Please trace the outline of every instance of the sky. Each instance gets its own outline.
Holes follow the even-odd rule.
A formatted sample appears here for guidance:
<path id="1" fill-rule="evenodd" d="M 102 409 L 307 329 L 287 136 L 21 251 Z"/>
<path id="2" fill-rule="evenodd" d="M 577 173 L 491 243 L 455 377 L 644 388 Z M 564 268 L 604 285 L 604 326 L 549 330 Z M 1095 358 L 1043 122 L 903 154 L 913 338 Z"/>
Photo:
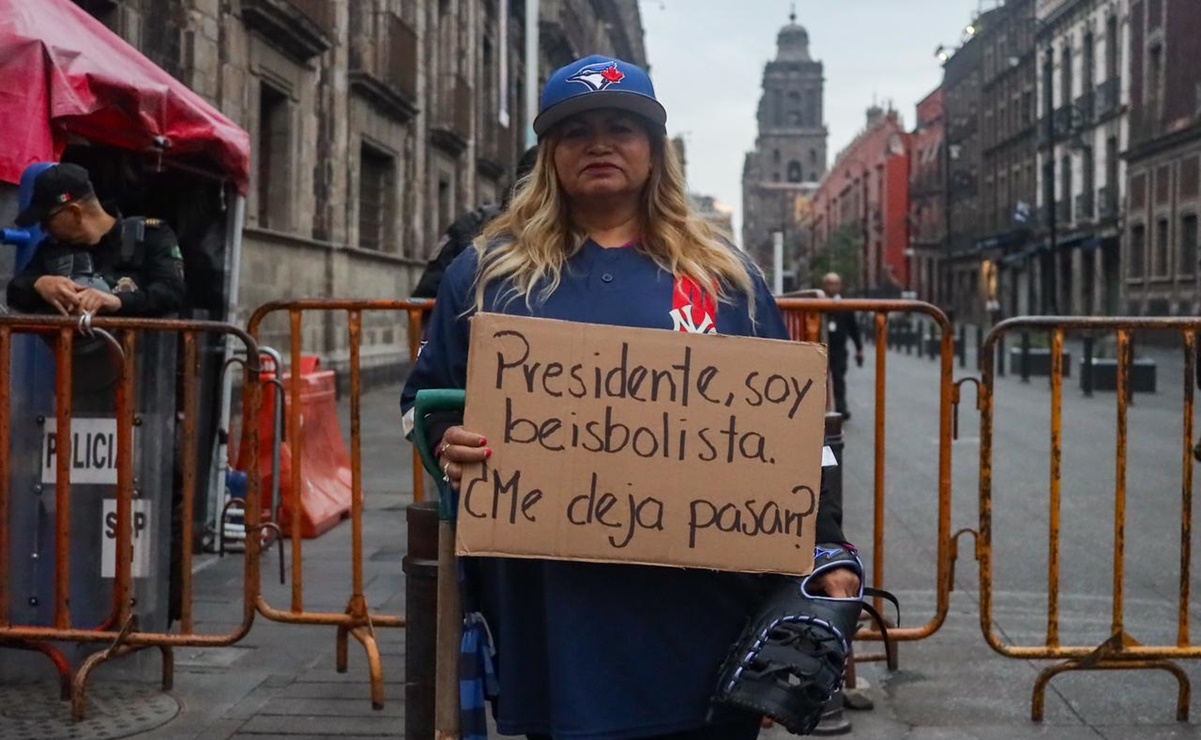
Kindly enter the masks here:
<path id="1" fill-rule="evenodd" d="M 788 22 L 791 0 L 639 0 L 649 64 L 657 96 L 668 111 L 668 134 L 685 138 L 689 186 L 693 192 L 712 196 L 734 210 L 736 234 L 741 230 L 741 174 L 745 153 L 753 149 L 757 132 L 756 114 L 765 63 L 775 56 L 777 32 Z M 939 45 L 955 46 L 977 11 L 994 7 L 999 0 L 800 0 L 795 3 L 798 23 L 809 31 L 811 57 L 824 63 L 826 123 L 829 129 L 828 164 L 864 127 L 866 111 L 874 99 L 886 108 L 889 101 L 911 129 L 915 104 L 939 84 L 942 70 L 934 54 Z"/>

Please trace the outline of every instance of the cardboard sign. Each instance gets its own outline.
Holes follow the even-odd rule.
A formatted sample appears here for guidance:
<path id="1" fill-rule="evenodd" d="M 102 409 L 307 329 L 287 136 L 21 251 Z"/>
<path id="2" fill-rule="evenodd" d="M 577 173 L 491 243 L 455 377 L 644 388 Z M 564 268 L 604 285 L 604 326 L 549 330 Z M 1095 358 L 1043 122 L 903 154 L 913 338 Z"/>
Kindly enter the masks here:
<path id="1" fill-rule="evenodd" d="M 117 481 L 117 420 L 113 418 L 73 418 L 71 422 L 71 484 L 96 484 L 115 485 Z M 57 474 L 57 418 L 47 418 L 44 422 L 42 448 L 42 483 L 55 483 Z"/>
<path id="2" fill-rule="evenodd" d="M 148 576 L 150 569 L 151 529 L 150 525 L 151 503 L 145 499 L 133 499 L 131 508 L 132 524 L 132 549 L 131 574 L 133 578 L 142 578 Z M 103 503 L 101 578 L 115 578 L 116 568 L 117 506 L 116 499 L 105 499 Z"/>
<path id="3" fill-rule="evenodd" d="M 462 481 L 456 543 L 457 554 L 636 563 L 747 572 L 807 573 L 811 570 L 822 466 L 827 355 L 823 345 L 478 314 L 472 321 L 465 428 L 485 435 L 494 455 L 482 465 L 468 467 Z"/>

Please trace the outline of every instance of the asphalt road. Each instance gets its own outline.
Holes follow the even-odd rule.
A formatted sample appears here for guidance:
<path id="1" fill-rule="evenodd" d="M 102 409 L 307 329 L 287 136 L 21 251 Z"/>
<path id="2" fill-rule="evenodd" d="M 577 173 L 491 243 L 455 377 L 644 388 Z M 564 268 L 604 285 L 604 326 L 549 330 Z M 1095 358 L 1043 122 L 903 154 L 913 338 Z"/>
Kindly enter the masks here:
<path id="1" fill-rule="evenodd" d="M 988 647 L 981 628 L 979 597 L 983 582 L 970 534 L 960 537 L 949 612 L 940 630 L 926 641 L 902 645 L 900 671 L 889 674 L 876 662 L 861 669 L 877 702 L 875 711 L 849 713 L 857 737 L 902 738 L 1156 738 L 1201 736 L 1193 726 L 1174 722 L 1175 681 L 1161 670 L 1068 673 L 1053 680 L 1047 696 L 1046 722 L 1041 726 L 1030 722 L 1030 696 L 1038 672 L 1053 662 L 1005 658 Z M 996 379 L 993 448 L 993 629 L 1003 644 L 1042 646 L 1047 637 L 1051 394 L 1047 378 L 1034 378 L 1026 385 L 1012 375 Z M 1123 616 L 1126 632 L 1144 645 L 1175 646 L 1181 583 L 1181 519 L 1183 435 L 1183 360 L 1175 352 L 1147 351 L 1158 360 L 1158 394 L 1136 395 L 1128 417 L 1126 542 Z M 1059 624 L 1061 645 L 1096 647 L 1112 634 L 1117 410 L 1115 393 L 1098 392 L 1086 399 L 1079 388 L 1077 346 L 1072 376 L 1064 383 Z M 924 625 L 935 617 L 938 497 L 938 364 L 927 359 L 892 351 L 888 355 L 886 391 L 884 585 L 902 598 L 904 626 Z M 869 346 L 864 369 L 851 368 L 847 377 L 852 418 L 846 426 L 844 527 L 872 561 L 875 427 L 874 355 Z M 972 384 L 964 384 L 958 440 L 953 443 L 952 531 L 979 529 L 980 417 Z M 974 374 L 955 365 L 955 379 Z M 1201 673 L 1187 662 L 1183 666 L 1194 679 Z"/>

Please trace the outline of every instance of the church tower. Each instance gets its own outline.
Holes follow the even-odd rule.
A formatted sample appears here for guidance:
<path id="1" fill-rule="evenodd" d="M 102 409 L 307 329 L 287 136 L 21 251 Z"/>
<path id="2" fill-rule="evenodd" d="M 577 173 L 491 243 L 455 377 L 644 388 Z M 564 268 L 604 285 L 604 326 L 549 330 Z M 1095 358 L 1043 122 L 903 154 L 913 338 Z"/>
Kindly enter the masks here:
<path id="1" fill-rule="evenodd" d="M 824 122 L 824 89 L 823 64 L 810 56 L 808 30 L 796 23 L 795 8 L 788 23 L 778 32 L 776 57 L 765 66 L 757 115 L 758 133 L 754 150 L 746 154 L 743 176 L 743 247 L 772 278 L 773 265 L 773 232 L 784 232 L 784 271 L 796 277 L 808 238 L 806 208 L 809 198 L 826 172 L 828 134 Z"/>

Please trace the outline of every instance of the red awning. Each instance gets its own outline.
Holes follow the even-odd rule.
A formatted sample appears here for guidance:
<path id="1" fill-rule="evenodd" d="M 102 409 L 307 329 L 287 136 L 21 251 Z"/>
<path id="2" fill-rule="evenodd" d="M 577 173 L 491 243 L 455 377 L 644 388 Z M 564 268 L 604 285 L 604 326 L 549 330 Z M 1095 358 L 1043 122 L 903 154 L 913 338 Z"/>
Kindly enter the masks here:
<path id="1" fill-rule="evenodd" d="M 16 184 L 26 166 L 41 161 L 58 161 L 71 136 L 131 151 L 154 151 L 158 136 L 170 143 L 164 157 L 202 157 L 245 194 L 249 183 L 250 135 L 69 0 L 0 0 L 0 180 Z"/>

